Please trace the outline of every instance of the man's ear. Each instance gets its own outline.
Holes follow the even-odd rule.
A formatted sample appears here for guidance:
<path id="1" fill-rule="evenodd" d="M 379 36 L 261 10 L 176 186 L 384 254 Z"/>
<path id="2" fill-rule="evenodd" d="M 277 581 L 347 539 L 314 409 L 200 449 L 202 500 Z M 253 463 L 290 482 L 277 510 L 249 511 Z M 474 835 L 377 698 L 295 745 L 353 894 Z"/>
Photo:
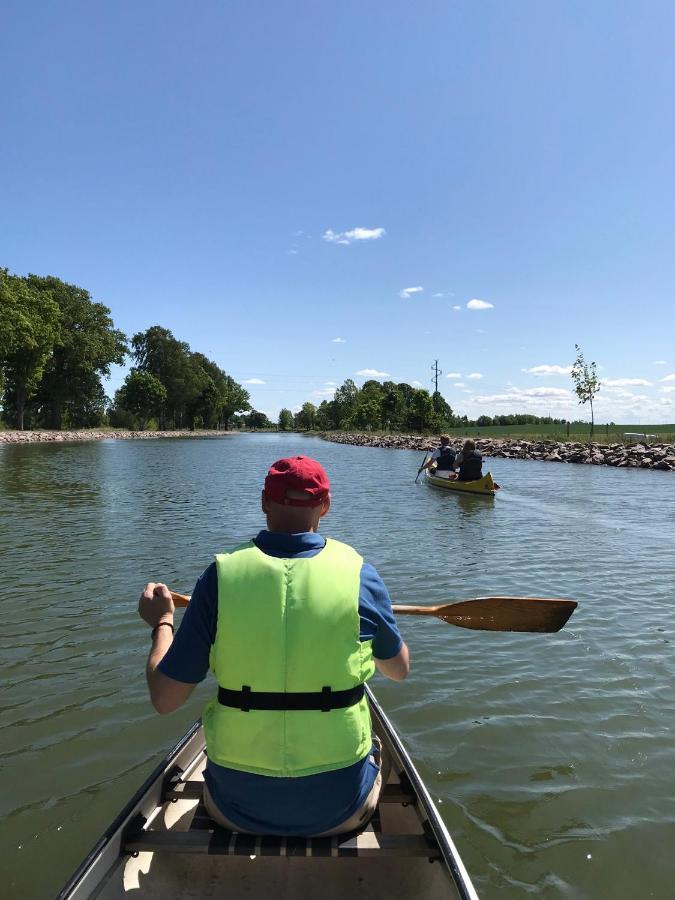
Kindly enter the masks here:
<path id="1" fill-rule="evenodd" d="M 320 515 L 320 518 L 323 518 L 329 512 L 331 501 L 330 494 L 323 503 Z"/>
<path id="2" fill-rule="evenodd" d="M 264 488 L 261 493 L 261 508 L 262 512 L 266 515 L 267 513 L 267 509 L 266 498 Z"/>

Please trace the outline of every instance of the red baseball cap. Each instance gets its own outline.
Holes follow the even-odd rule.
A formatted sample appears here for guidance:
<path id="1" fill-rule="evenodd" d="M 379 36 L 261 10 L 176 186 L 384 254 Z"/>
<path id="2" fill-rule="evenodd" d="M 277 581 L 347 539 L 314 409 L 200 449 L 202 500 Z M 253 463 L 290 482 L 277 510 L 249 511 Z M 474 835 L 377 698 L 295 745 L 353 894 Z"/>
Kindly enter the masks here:
<path id="1" fill-rule="evenodd" d="M 310 507 L 319 505 L 328 498 L 330 487 L 328 476 L 319 462 L 303 455 L 277 460 L 270 468 L 265 480 L 264 489 L 267 500 L 284 505 L 303 507 Z M 307 499 L 296 499 L 287 497 L 288 490 L 293 491 L 300 491 L 310 495 Z"/>

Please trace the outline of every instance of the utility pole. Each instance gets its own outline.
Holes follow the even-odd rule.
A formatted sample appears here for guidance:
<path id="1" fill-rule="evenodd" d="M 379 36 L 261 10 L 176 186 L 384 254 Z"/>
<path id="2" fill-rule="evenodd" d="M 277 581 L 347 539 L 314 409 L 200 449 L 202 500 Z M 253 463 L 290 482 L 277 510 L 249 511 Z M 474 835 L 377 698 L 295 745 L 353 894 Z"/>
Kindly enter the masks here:
<path id="1" fill-rule="evenodd" d="M 434 374 L 431 380 L 435 385 L 435 393 L 438 393 L 438 377 L 444 373 L 438 367 L 438 360 L 436 359 L 432 365 L 431 369 Z"/>

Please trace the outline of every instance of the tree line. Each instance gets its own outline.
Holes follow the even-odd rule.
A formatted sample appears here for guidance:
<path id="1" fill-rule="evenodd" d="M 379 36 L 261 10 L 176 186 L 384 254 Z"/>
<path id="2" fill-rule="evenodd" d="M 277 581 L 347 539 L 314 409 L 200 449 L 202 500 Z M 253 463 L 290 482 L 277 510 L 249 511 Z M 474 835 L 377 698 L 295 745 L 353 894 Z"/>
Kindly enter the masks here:
<path id="1" fill-rule="evenodd" d="M 336 391 L 333 400 L 324 400 L 318 407 L 310 402 L 305 402 L 296 414 L 284 407 L 279 413 L 278 430 L 317 430 L 321 431 L 340 430 L 380 430 L 396 432 L 440 432 L 449 428 L 497 425 L 565 424 L 567 420 L 526 414 L 482 416 L 475 420 L 454 414 L 452 409 L 439 392 L 432 392 L 403 383 L 368 381 L 359 389 L 351 379 L 347 379 Z"/>
<path id="2" fill-rule="evenodd" d="M 3 423 L 15 428 L 75 428 L 108 425 L 136 429 L 152 428 L 225 428 L 236 413 L 251 411 L 248 392 L 206 355 L 192 351 L 187 343 L 176 339 L 170 330 L 156 325 L 129 338 L 114 326 L 108 306 L 94 301 L 88 291 L 52 276 L 17 276 L 0 267 L 0 390 Z M 111 364 L 122 364 L 129 355 L 135 363 L 112 400 L 106 396 L 101 379 L 110 374 Z"/>

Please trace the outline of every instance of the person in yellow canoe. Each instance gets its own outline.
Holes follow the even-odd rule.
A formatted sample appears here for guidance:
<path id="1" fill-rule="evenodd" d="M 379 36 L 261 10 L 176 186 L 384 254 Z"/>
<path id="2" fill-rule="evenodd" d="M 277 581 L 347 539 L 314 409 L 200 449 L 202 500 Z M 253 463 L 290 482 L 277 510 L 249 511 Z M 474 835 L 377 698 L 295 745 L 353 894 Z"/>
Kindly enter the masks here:
<path id="1" fill-rule="evenodd" d="M 450 437 L 444 434 L 440 436 L 440 446 L 432 451 L 431 457 L 422 465 L 420 472 L 434 467 L 433 474 L 439 477 L 451 477 L 454 470 L 456 455 L 456 451 L 450 447 Z"/>
<path id="2" fill-rule="evenodd" d="M 151 700 L 158 713 L 169 713 L 183 705 L 211 667 L 219 687 L 206 706 L 203 717 L 207 754 L 204 800 L 211 817 L 225 828 L 247 833 L 314 836 L 343 833 L 363 826 L 375 810 L 382 781 L 364 686 L 376 669 L 389 678 L 402 681 L 409 673 L 409 653 L 396 624 L 389 595 L 378 573 L 350 546 L 319 535 L 319 522 L 330 510 L 329 480 L 322 466 L 310 458 L 299 456 L 274 462 L 265 480 L 261 504 L 268 526 L 253 539 L 219 555 L 198 580 L 181 625 L 174 638 L 172 597 L 165 584 L 149 582 L 139 600 L 139 614 L 152 629 L 152 644 L 146 671 Z"/>
<path id="3" fill-rule="evenodd" d="M 482 478 L 482 456 L 476 449 L 475 442 L 471 439 L 466 439 L 462 449 L 456 456 L 454 462 L 454 468 L 457 470 L 456 479 L 462 481 L 473 481 Z"/>

